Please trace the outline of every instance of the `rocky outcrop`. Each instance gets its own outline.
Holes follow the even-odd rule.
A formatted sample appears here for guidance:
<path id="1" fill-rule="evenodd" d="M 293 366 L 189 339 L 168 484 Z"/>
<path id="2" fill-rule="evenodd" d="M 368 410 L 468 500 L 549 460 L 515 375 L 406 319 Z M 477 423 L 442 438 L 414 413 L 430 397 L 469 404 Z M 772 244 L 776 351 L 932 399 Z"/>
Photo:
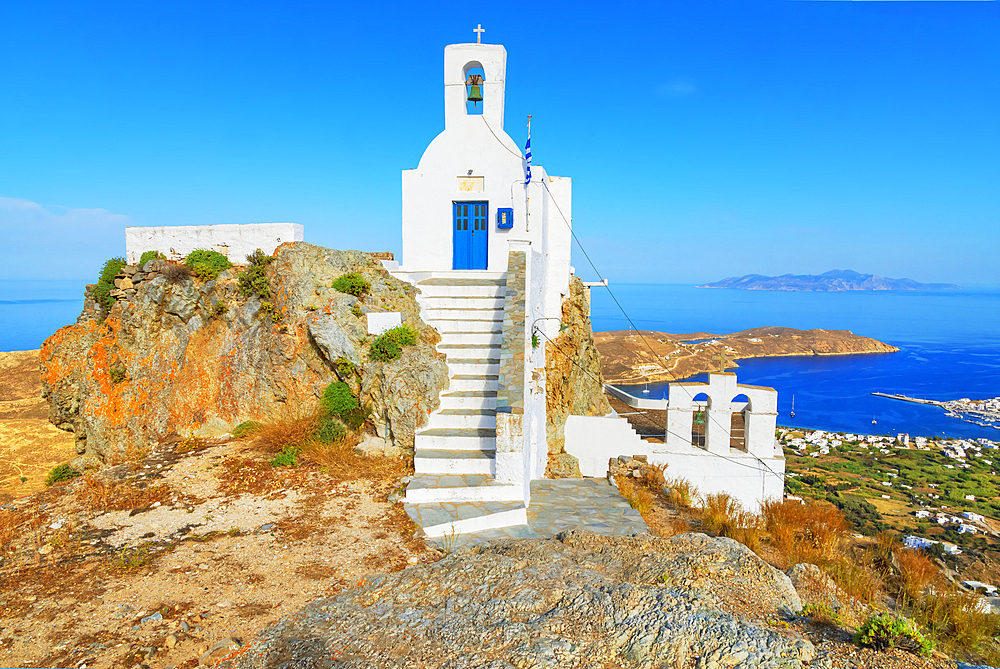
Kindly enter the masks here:
<path id="1" fill-rule="evenodd" d="M 604 394 L 600 355 L 594 343 L 590 317 L 589 295 L 581 280 L 574 276 L 570 279 L 569 294 L 563 299 L 561 324 L 567 328 L 546 344 L 547 441 L 549 450 L 547 477 L 556 478 L 581 476 L 577 459 L 564 451 L 564 430 L 568 415 L 601 416 L 611 413 L 611 408 Z"/>
<path id="2" fill-rule="evenodd" d="M 154 260 L 132 275 L 131 288 L 116 290 L 117 302 L 102 322 L 93 314 L 57 332 L 44 343 L 41 354 L 43 391 L 50 404 L 50 421 L 75 433 L 83 464 L 96 464 L 111 454 L 147 446 L 170 434 L 208 436 L 223 434 L 244 420 L 269 421 L 313 412 L 323 388 L 340 375 L 373 407 L 371 424 L 396 447 L 412 451 L 414 431 L 439 404 L 439 393 L 448 383 L 445 361 L 433 348 L 438 333 L 421 321 L 412 289 L 394 278 L 366 254 L 296 243 L 279 246 L 267 271 L 271 297 L 243 297 L 237 286 L 238 267 L 222 272 L 216 280 L 204 282 L 183 275 L 169 281 L 166 261 Z M 376 311 L 399 311 L 404 322 L 421 331 L 421 342 L 405 348 L 402 358 L 385 363 L 367 360 L 368 340 L 364 314 Z M 371 292 L 362 299 L 333 290 L 332 281 L 346 272 L 358 272 L 371 283 Z"/>
<path id="3" fill-rule="evenodd" d="M 320 599 L 258 635 L 220 667 L 247 669 L 287 667 L 606 667 L 800 667 L 814 659 L 815 649 L 809 641 L 788 637 L 768 627 L 766 621 L 801 608 L 789 580 L 736 541 L 691 533 L 666 539 L 646 537 L 607 537 L 572 531 L 550 540 L 505 540 L 462 550 L 436 563 L 377 577 L 332 599 Z"/>

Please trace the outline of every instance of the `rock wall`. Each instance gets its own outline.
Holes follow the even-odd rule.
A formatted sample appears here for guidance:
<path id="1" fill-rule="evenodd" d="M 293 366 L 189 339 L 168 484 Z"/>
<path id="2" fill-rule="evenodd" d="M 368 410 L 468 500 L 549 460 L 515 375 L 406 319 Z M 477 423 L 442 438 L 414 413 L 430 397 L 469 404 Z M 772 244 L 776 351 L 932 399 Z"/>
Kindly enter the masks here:
<path id="1" fill-rule="evenodd" d="M 225 433 L 244 420 L 269 421 L 311 413 L 326 385 L 338 378 L 336 360 L 349 360 L 360 374 L 344 373 L 345 379 L 373 406 L 372 425 L 396 447 L 412 451 L 414 431 L 425 424 L 448 380 L 444 358 L 432 348 L 440 337 L 421 320 L 413 289 L 392 277 L 366 253 L 337 251 L 303 243 L 280 245 L 266 271 L 272 293 L 269 298 L 245 297 L 238 290 L 236 266 L 205 283 L 189 277 L 173 282 L 159 272 L 167 263 L 155 260 L 131 273 L 144 275 L 128 289 L 115 291 L 116 303 L 104 320 L 92 309 L 75 324 L 59 330 L 44 343 L 41 353 L 43 393 L 50 402 L 50 422 L 75 433 L 80 465 L 95 465 L 110 455 L 151 445 L 169 434 L 207 436 Z M 367 334 L 364 313 L 398 310 L 404 321 L 422 332 L 420 343 L 405 348 L 401 359 L 384 363 L 367 360 Z M 371 292 L 361 300 L 330 288 L 333 280 L 347 272 L 360 272 L 371 284 Z"/>
<path id="2" fill-rule="evenodd" d="M 814 644 L 771 628 L 767 621 L 801 610 L 800 599 L 788 579 L 734 540 L 689 533 L 666 539 L 647 537 L 603 537 L 573 530 L 550 540 L 501 540 L 460 550 L 436 563 L 420 565 L 367 580 L 333 598 L 318 599 L 259 634 L 218 666 L 222 669 L 275 669 L 291 667 L 355 667 L 391 669 L 409 667 L 479 667 L 495 669 L 518 667 L 722 667 L 802 669 L 816 659 Z"/>
<path id="3" fill-rule="evenodd" d="M 546 474 L 549 478 L 577 477 L 581 476 L 577 459 L 564 451 L 564 428 L 568 415 L 597 416 L 607 415 L 612 410 L 604 392 L 600 356 L 594 342 L 590 316 L 589 296 L 581 280 L 574 276 L 570 279 L 569 294 L 563 299 L 561 324 L 568 327 L 554 339 L 546 343 L 547 440 L 549 451 L 549 459 Z"/>

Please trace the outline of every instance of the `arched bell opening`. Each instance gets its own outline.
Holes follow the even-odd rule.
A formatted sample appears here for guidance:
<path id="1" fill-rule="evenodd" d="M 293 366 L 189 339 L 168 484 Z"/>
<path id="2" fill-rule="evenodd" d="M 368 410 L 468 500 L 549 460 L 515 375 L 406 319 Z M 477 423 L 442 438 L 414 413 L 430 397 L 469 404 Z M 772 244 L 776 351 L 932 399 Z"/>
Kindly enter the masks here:
<path id="1" fill-rule="evenodd" d="M 480 63 L 474 61 L 467 64 L 463 69 L 463 80 L 465 84 L 466 106 L 466 112 L 470 115 L 482 115 L 484 111 L 485 71 Z"/>
<path id="2" fill-rule="evenodd" d="M 730 448 L 743 451 L 747 451 L 747 437 L 748 433 L 749 417 L 751 406 L 748 396 L 743 393 L 734 397 L 730 403 L 731 407 Z"/>
<path id="3" fill-rule="evenodd" d="M 693 404 L 691 430 L 691 445 L 707 450 L 708 416 L 708 411 L 711 405 L 711 398 L 705 393 L 698 393 L 692 400 Z"/>

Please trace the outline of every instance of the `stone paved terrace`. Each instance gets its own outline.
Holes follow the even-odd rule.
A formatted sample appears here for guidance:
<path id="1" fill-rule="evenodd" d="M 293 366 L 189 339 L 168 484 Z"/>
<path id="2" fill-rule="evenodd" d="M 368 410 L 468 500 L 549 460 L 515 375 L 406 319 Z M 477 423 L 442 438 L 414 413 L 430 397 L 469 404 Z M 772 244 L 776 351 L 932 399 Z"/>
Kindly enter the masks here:
<path id="1" fill-rule="evenodd" d="M 528 509 L 528 525 L 519 525 L 467 534 L 428 540 L 450 548 L 484 542 L 499 538 L 549 538 L 560 532 L 575 529 L 586 529 L 598 534 L 625 536 L 648 533 L 648 529 L 639 512 L 632 508 L 604 478 L 537 480 L 531 482 L 531 503 Z M 441 509 L 431 510 L 407 505 L 407 511 L 418 525 L 440 522 Z M 495 502 L 443 505 L 457 515 L 466 515 L 476 508 L 499 507 Z M 457 485 L 462 477 L 450 476 L 440 484 Z M 421 511 L 431 511 L 427 518 L 421 517 Z"/>

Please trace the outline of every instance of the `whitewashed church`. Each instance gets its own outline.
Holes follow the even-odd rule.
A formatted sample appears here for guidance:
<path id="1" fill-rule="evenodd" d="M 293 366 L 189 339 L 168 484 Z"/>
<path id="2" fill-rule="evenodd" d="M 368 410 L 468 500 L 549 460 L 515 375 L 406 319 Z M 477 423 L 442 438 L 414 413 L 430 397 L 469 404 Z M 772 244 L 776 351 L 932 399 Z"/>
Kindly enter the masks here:
<path id="1" fill-rule="evenodd" d="M 406 509 L 430 538 L 526 524 L 532 480 L 543 479 L 547 463 L 545 341 L 559 334 L 562 302 L 570 287 L 572 187 L 570 178 L 548 175 L 505 131 L 506 50 L 500 45 L 481 43 L 482 28 L 477 28 L 477 43 L 447 45 L 443 54 L 444 129 L 429 144 L 415 167 L 402 172 L 402 258 L 382 263 L 394 276 L 418 287 L 422 319 L 442 334 L 438 350 L 446 355 L 450 380 L 439 407 L 415 438 L 415 475 L 405 494 Z M 714 374 L 709 403 L 686 402 L 671 389 L 670 406 L 677 420 L 690 422 L 692 412 L 706 411 L 718 419 L 751 406 L 732 402 L 734 394 L 751 392 L 755 418 L 747 414 L 751 433 L 743 452 L 733 452 L 726 430 L 707 431 L 699 443 L 670 440 L 655 448 L 639 438 L 623 417 L 571 417 L 566 426 L 566 451 L 578 457 L 585 476 L 605 476 L 609 457 L 647 453 L 652 461 L 666 462 L 675 476 L 689 476 L 706 491 L 727 490 L 751 508 L 764 497 L 780 497 L 782 482 L 763 471 L 784 466 L 774 442 L 773 396 L 725 380 L 718 389 Z M 179 258 L 197 248 L 215 248 L 237 261 L 257 247 L 270 253 L 283 242 L 303 240 L 302 226 L 288 223 L 245 226 L 190 226 L 126 229 L 127 255 L 132 263 L 146 250 L 169 250 Z M 673 427 L 683 435 L 689 426 Z M 748 476 L 747 466 L 760 475 Z"/>

